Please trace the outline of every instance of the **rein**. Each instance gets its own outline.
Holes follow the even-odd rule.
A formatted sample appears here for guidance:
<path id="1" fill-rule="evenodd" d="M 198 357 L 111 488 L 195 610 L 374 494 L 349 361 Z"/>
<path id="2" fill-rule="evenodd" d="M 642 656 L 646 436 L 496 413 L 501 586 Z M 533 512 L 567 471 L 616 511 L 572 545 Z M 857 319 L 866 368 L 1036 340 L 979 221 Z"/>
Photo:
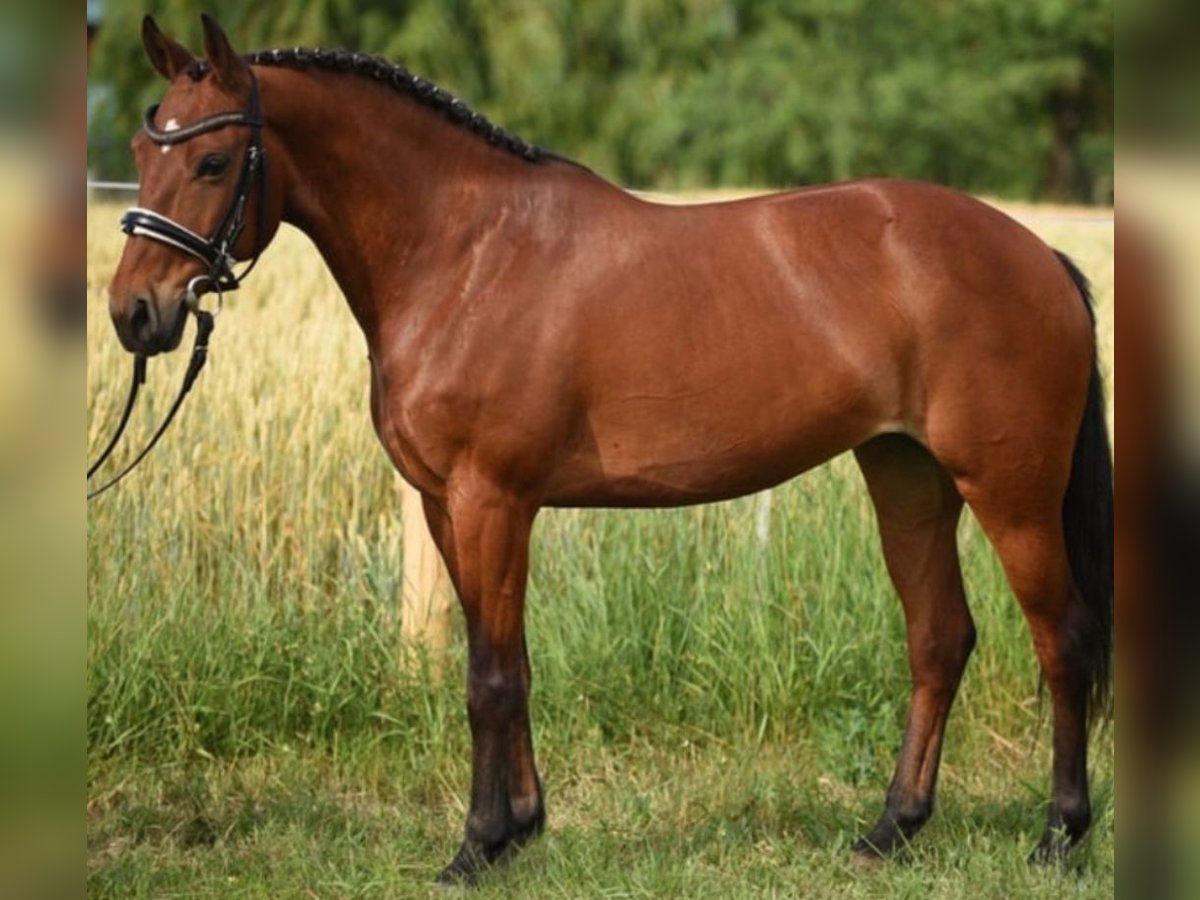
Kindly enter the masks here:
<path id="1" fill-rule="evenodd" d="M 212 236 L 207 238 L 153 210 L 137 207 L 129 209 L 121 219 L 121 228 L 127 235 L 144 237 L 164 243 L 204 262 L 208 271 L 189 280 L 184 301 L 198 323 L 191 356 L 181 387 L 168 413 L 145 447 L 116 476 L 86 495 L 89 501 L 115 486 L 139 465 L 168 429 L 207 361 L 208 343 L 226 291 L 236 290 L 257 264 L 262 252 L 262 230 L 267 210 L 267 159 L 262 140 L 263 119 L 258 81 L 251 70 L 251 93 L 247 111 L 218 113 L 176 130 L 160 131 L 155 124 L 158 103 L 146 109 L 143 128 L 150 140 L 161 147 L 182 143 L 197 136 L 230 126 L 249 127 L 250 138 L 232 200 Z M 119 444 L 146 376 L 147 357 L 139 352 L 135 357 L 129 392 L 117 428 L 97 459 L 86 469 L 89 481 Z M 259 188 L 258 214 L 252 260 L 240 274 L 234 272 L 233 250 L 245 228 L 247 203 L 256 183 Z M 217 293 L 217 308 L 211 312 L 200 307 L 200 297 L 208 291 Z"/>
<path id="2" fill-rule="evenodd" d="M 195 311 L 197 319 L 197 330 L 191 358 L 179 391 L 169 411 L 145 447 L 117 474 L 100 487 L 87 493 L 89 501 L 115 486 L 139 465 L 159 441 L 173 420 L 207 360 L 208 341 L 214 326 L 215 318 L 213 313 L 203 310 Z M 116 447 L 128 421 L 141 385 L 145 381 L 146 357 L 140 354 L 135 357 L 134 370 L 130 390 L 118 428 L 100 458 L 87 469 L 89 479 Z"/>

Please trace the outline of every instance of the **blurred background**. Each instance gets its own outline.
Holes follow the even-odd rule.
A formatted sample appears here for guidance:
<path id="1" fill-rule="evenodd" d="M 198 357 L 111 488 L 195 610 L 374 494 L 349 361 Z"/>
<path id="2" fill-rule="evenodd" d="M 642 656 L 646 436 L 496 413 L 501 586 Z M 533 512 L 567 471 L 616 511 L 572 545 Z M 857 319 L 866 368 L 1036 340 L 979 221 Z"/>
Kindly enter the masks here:
<path id="1" fill-rule="evenodd" d="M 250 4 L 233 0 L 173 0 L 167 3 L 106 1 L 89 74 L 88 158 L 90 171 L 106 179 L 132 176 L 127 144 L 144 110 L 162 91 L 136 40 L 140 18 L 150 11 L 169 34 L 192 35 L 200 11 L 214 14 L 241 51 L 296 45 L 344 47 L 397 60 L 457 94 L 495 122 L 544 147 L 578 159 L 619 184 L 641 188 L 797 186 L 879 174 L 922 179 L 1007 198 L 1112 203 L 1114 30 L 1112 0 L 649 0 L 288 0 Z"/>

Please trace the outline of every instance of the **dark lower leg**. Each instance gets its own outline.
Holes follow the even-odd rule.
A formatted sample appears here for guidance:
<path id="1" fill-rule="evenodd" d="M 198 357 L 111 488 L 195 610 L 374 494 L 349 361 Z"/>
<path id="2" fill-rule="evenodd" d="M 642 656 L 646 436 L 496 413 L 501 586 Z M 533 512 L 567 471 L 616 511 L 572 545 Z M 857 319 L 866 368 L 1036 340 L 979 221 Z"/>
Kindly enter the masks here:
<path id="1" fill-rule="evenodd" d="M 871 831 L 856 843 L 855 850 L 860 853 L 878 856 L 889 855 L 910 840 L 932 815 L 941 751 L 947 719 L 964 669 L 974 644 L 974 629 L 964 602 L 961 606 L 961 619 L 940 625 L 950 627 L 941 632 L 937 647 L 914 652 L 910 642 L 910 661 L 914 674 L 914 689 L 909 711 L 904 739 L 898 757 L 894 776 L 887 794 L 884 811 Z"/>
<path id="2" fill-rule="evenodd" d="M 510 744 L 512 755 L 509 773 L 509 801 L 514 823 L 521 841 L 540 833 L 545 823 L 545 815 L 542 784 L 536 768 L 528 709 L 531 684 L 531 675 L 527 649 L 523 646 L 521 670 L 522 694 L 526 704 L 523 714 L 515 720 Z"/>
<path id="3" fill-rule="evenodd" d="M 1069 634 L 1065 641 L 1060 640 L 1057 647 L 1047 647 L 1043 664 L 1050 690 L 1054 712 L 1052 795 L 1045 829 L 1031 857 L 1034 861 L 1047 862 L 1059 860 L 1083 837 L 1092 822 L 1087 780 L 1087 727 L 1086 723 L 1087 673 L 1081 666 L 1062 665 L 1064 647 L 1070 644 Z"/>
<path id="4" fill-rule="evenodd" d="M 887 794 L 884 811 L 873 828 L 855 844 L 855 851 L 866 855 L 885 856 L 890 855 L 910 840 L 932 815 L 936 780 L 946 720 L 953 698 L 952 692 L 916 689 L 911 703 L 905 737 L 898 759 L 895 773 Z"/>
<path id="5" fill-rule="evenodd" d="M 527 678 L 522 675 L 522 665 L 499 666 L 487 664 L 480 666 L 472 665 L 468 681 L 468 706 L 473 742 L 471 798 L 463 842 L 455 858 L 439 877 L 442 882 L 473 882 L 483 870 L 503 860 L 541 831 L 545 818 L 540 781 L 535 767 L 529 726 Z"/>
<path id="6" fill-rule="evenodd" d="M 523 762 L 518 751 L 522 734 L 528 734 L 527 702 L 519 667 L 501 667 L 485 663 L 481 666 L 472 665 L 468 680 L 468 707 L 473 743 L 471 796 L 463 843 L 455 859 L 442 874 L 442 880 L 473 880 L 480 870 L 500 860 L 530 837 L 539 828 L 540 795 L 518 796 L 513 791 L 514 783 L 521 782 Z"/>

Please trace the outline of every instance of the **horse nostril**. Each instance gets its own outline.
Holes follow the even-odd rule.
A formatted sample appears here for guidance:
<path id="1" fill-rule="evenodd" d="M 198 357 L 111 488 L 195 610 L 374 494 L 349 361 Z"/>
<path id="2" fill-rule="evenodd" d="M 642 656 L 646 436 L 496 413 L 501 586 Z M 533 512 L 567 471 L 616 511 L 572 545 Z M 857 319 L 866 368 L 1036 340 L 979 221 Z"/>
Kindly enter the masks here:
<path id="1" fill-rule="evenodd" d="M 151 305 L 146 298 L 137 298 L 130 316 L 130 327 L 133 334 L 140 339 L 145 340 L 151 336 L 153 328 Z"/>

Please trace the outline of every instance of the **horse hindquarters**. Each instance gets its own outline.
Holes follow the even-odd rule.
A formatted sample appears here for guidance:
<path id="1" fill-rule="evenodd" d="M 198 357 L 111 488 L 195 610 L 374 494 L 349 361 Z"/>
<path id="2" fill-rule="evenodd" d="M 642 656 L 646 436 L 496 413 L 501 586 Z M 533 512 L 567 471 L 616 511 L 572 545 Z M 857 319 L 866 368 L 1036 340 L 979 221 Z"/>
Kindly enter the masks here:
<path id="1" fill-rule="evenodd" d="M 1037 372 L 994 372 L 996 378 L 1006 378 L 1008 390 L 993 390 L 987 415 L 1003 424 L 1005 440 L 991 444 L 961 430 L 955 443 L 952 429 L 942 428 L 931 450 L 954 473 L 956 485 L 994 547 L 1027 620 L 1053 705 L 1053 794 L 1046 827 L 1034 855 L 1039 861 L 1061 857 L 1087 830 L 1091 818 L 1087 779 L 1087 742 L 1090 722 L 1108 695 L 1112 620 L 1112 474 L 1104 404 L 1092 337 L 1087 373 L 1061 363 L 1081 356 L 1082 338 L 1076 345 L 1047 347 Z M 1091 299 L 1084 279 L 1070 262 L 1060 255 L 1085 307 L 1091 315 Z"/>

